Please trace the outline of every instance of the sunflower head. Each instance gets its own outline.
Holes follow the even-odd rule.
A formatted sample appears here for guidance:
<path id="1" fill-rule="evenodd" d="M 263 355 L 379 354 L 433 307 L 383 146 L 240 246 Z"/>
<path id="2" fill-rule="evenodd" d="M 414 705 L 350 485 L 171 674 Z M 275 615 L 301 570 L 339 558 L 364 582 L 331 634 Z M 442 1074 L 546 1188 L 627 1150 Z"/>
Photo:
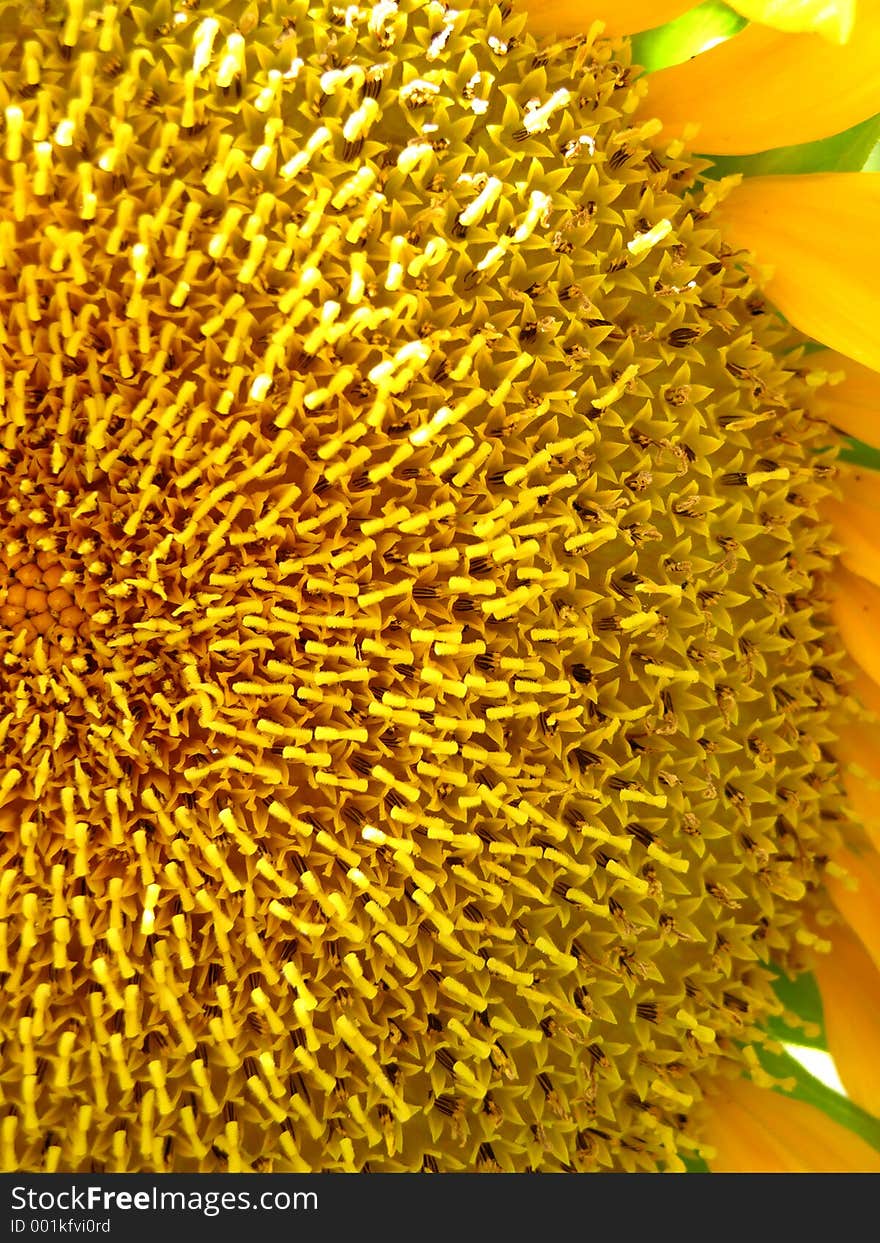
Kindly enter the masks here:
<path id="1" fill-rule="evenodd" d="M 744 202 L 652 118 L 626 42 L 591 33 L 538 44 L 523 14 L 479 2 L 457 10 L 416 0 L 341 9 L 304 0 L 143 7 L 50 2 L 37 12 L 0 7 L 6 121 L 0 175 L 2 442 L 0 892 L 5 1055 L 16 1068 L 0 1153 L 6 1168 L 154 1170 L 563 1170 L 676 1168 L 701 1146 L 706 1084 L 756 1060 L 777 1001 L 773 971 L 802 966 L 829 912 L 825 866 L 846 832 L 835 743 L 853 717 L 825 586 L 836 548 L 827 523 L 835 443 L 798 335 L 774 315 L 734 238 Z"/>

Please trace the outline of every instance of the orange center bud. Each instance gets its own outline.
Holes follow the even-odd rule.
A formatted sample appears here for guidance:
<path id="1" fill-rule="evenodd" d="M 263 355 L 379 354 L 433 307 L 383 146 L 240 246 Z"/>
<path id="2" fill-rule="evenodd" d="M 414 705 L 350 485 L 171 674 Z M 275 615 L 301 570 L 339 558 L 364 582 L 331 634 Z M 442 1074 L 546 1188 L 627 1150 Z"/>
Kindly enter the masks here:
<path id="1" fill-rule="evenodd" d="M 66 576 L 63 567 L 48 553 L 40 553 L 34 561 L 23 561 L 16 566 L 6 568 L 0 583 L 0 622 L 16 632 L 24 630 L 30 643 L 39 635 L 44 635 L 66 647 L 71 646 L 75 635 L 85 623 L 85 614 L 76 604 L 70 586 L 65 584 Z"/>

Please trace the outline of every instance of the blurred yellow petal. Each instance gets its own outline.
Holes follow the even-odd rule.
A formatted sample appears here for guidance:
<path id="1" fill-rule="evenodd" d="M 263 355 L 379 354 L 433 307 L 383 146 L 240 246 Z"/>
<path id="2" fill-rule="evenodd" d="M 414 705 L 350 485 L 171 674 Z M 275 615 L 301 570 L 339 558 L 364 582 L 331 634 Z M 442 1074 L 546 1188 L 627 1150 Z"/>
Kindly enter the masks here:
<path id="1" fill-rule="evenodd" d="M 832 576 L 832 614 L 839 633 L 852 658 L 870 678 L 880 685 L 880 588 L 838 566 Z"/>
<path id="2" fill-rule="evenodd" d="M 850 770 L 843 772 L 843 781 L 848 807 L 866 833 L 875 850 L 880 849 L 880 792 L 875 783 L 868 778 L 858 776 Z"/>
<path id="3" fill-rule="evenodd" d="M 864 709 L 880 720 L 880 686 L 874 682 L 860 669 L 856 666 L 851 674 L 848 689 L 849 693 L 853 695 Z"/>
<path id="4" fill-rule="evenodd" d="M 713 1094 L 706 1098 L 709 1122 L 702 1128 L 706 1140 L 715 1150 L 716 1156 L 708 1162 L 713 1172 L 724 1173 L 755 1172 L 792 1172 L 790 1166 L 783 1163 L 776 1146 L 760 1124 L 749 1116 L 729 1095 L 722 1096 Z"/>
<path id="5" fill-rule="evenodd" d="M 856 13 L 856 0 L 727 0 L 730 6 L 747 19 L 791 33 L 796 32 L 813 31 L 838 44 L 846 42 L 851 35 Z"/>
<path id="6" fill-rule="evenodd" d="M 733 188 L 715 213 L 726 239 L 736 247 L 750 250 L 766 275 L 762 282 L 766 294 L 798 329 L 861 363 L 880 370 L 880 304 L 876 293 L 880 284 L 880 240 L 876 226 L 880 216 L 880 172 L 753 177 Z M 880 72 L 874 76 L 880 90 Z"/>
<path id="7" fill-rule="evenodd" d="M 860 651 L 851 649 L 853 667 L 849 675 L 847 691 L 859 704 L 868 716 L 861 722 L 841 727 L 835 749 L 842 766 L 842 776 L 849 807 L 876 849 L 880 850 L 880 683 L 865 670 L 859 662 Z M 846 467 L 847 472 L 859 477 L 862 473 L 861 469 Z M 846 579 L 858 589 L 859 580 L 847 574 Z M 847 613 L 847 602 L 842 600 L 837 607 Z M 868 519 L 875 523 L 880 522 L 880 514 Z M 875 512 L 866 507 L 865 512 L 870 515 Z M 850 630 L 850 641 L 856 643 Z"/>
<path id="8" fill-rule="evenodd" d="M 837 467 L 839 485 L 842 493 L 846 498 L 872 510 L 880 512 L 880 474 L 872 469 L 838 461 Z"/>
<path id="9" fill-rule="evenodd" d="M 871 1113 L 880 1114 L 880 973 L 858 938 L 848 928 L 837 926 L 823 930 L 822 936 L 831 942 L 831 954 L 816 956 L 815 974 L 821 995 L 828 1046 L 845 1089 L 854 1102 Z"/>
<path id="10" fill-rule="evenodd" d="M 843 726 L 833 748 L 840 765 L 840 772 L 849 811 L 876 851 L 880 849 L 880 747 L 877 740 L 878 725 L 864 721 L 862 725 Z M 878 965 L 880 965 L 880 932 L 878 932 Z M 880 885 L 878 885 L 878 899 L 880 899 Z"/>
<path id="11" fill-rule="evenodd" d="M 740 1079 L 717 1084 L 717 1090 L 707 1095 L 706 1141 L 716 1150 L 716 1157 L 708 1162 L 713 1171 L 726 1173 L 745 1172 L 771 1173 L 880 1172 L 880 1154 L 864 1141 L 813 1106 Z"/>
<path id="12" fill-rule="evenodd" d="M 594 21 L 601 20 L 605 23 L 605 33 L 609 35 L 630 34 L 662 25 L 692 8 L 698 0 L 599 0 L 595 3 L 589 3 L 585 0 L 538 0 L 528 6 L 528 28 L 535 34 L 552 34 L 565 35 L 585 33 Z"/>
<path id="13" fill-rule="evenodd" d="M 877 71 L 877 49 L 880 44 L 880 4 L 860 6 L 850 41 L 841 47 L 814 33 L 790 34 L 753 24 L 731 38 L 689 60 L 651 74 L 648 93 L 639 110 L 640 117 L 661 117 L 667 135 L 679 138 L 692 123 L 700 125 L 690 144 L 698 151 L 719 154 L 742 154 L 817 140 L 840 132 L 880 112 L 880 75 Z"/>
<path id="14" fill-rule="evenodd" d="M 839 850 L 835 856 L 835 863 L 846 869 L 846 879 L 838 879 L 832 876 L 827 877 L 828 891 L 836 907 L 860 940 L 876 966 L 880 969 L 880 855 L 874 850 L 867 848 L 859 853 L 848 850 Z"/>
<path id="15" fill-rule="evenodd" d="M 841 546 L 840 556 L 842 564 L 854 573 L 880 586 L 880 517 L 876 510 L 845 497 L 840 500 L 828 499 L 821 506 L 821 516 L 832 524 L 835 538 Z"/>
<path id="16" fill-rule="evenodd" d="M 808 360 L 814 377 L 824 372 L 830 377 L 844 377 L 837 383 L 824 384 L 816 391 L 819 410 L 832 426 L 870 445 L 880 448 L 880 373 L 832 350 L 822 350 L 812 354 Z M 880 486 L 878 486 L 878 504 L 880 504 Z"/>
<path id="17" fill-rule="evenodd" d="M 839 730 L 834 750 L 840 761 L 847 765 L 855 765 L 863 774 L 880 784 L 880 726 L 865 720 L 857 724 L 842 726 Z"/>

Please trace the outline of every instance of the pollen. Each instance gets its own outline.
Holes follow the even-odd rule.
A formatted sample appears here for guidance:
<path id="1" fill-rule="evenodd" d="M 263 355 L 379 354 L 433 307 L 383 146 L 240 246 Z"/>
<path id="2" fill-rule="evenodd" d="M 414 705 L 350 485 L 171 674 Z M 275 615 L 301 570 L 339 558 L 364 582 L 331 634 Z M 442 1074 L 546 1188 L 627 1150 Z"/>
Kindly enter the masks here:
<path id="1" fill-rule="evenodd" d="M 625 45 L 597 37 L 539 47 L 505 6 L 413 0 L 339 8 L 316 0 L 0 5 L 4 118 L 0 164 L 0 970 L 3 986 L 2 1168 L 53 1171 L 673 1170 L 700 1147 L 693 1109 L 714 1072 L 751 1063 L 773 1000 L 770 969 L 797 961 L 841 812 L 833 742 L 842 663 L 821 594 L 833 550 L 816 508 L 833 487 L 832 441 L 798 367 L 798 343 L 773 315 L 712 223 L 718 193 L 698 163 L 631 118 L 642 94 Z"/>

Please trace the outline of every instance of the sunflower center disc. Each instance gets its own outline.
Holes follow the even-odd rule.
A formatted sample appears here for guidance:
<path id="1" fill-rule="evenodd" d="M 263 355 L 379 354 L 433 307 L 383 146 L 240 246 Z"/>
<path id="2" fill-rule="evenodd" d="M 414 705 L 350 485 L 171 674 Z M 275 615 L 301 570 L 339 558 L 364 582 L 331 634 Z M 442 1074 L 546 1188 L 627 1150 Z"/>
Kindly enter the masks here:
<path id="1" fill-rule="evenodd" d="M 825 442 L 784 335 L 720 239 L 689 165 L 630 124 L 635 90 L 626 46 L 589 40 L 541 50 L 501 8 L 403 1 L 362 8 L 289 3 L 119 6 L 0 6 L 8 101 L 0 191 L 0 288 L 5 301 L 2 520 L 16 546 L 0 588 L 6 678 L 0 679 L 4 1040 L 4 1168 L 439 1170 L 657 1168 L 693 1146 L 688 1117 L 705 1078 L 754 1038 L 771 998 L 764 960 L 785 961 L 826 852 L 838 788 L 822 748 L 836 694 L 816 580 L 828 564 L 815 507 L 825 492 Z"/>

